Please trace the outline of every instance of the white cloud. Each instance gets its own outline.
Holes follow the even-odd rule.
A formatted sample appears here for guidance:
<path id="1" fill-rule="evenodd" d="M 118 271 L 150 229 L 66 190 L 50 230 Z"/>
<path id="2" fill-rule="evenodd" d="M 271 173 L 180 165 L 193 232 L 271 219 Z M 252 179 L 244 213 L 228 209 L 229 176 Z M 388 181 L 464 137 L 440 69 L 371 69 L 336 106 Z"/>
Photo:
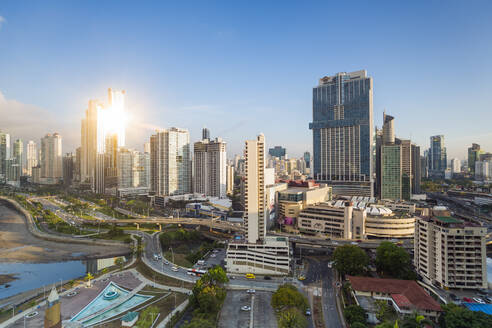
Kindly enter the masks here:
<path id="1" fill-rule="evenodd" d="M 55 114 L 37 106 L 23 103 L 13 99 L 7 99 L 0 91 L 0 130 L 10 134 L 13 140 L 20 138 L 25 142 L 29 140 L 33 140 L 39 143 L 40 138 L 47 133 L 59 132 L 62 136 L 64 150 L 72 151 L 72 148 L 66 148 L 67 144 L 71 146 L 75 141 L 74 139 L 77 135 L 77 131 L 70 127 L 61 123 Z"/>

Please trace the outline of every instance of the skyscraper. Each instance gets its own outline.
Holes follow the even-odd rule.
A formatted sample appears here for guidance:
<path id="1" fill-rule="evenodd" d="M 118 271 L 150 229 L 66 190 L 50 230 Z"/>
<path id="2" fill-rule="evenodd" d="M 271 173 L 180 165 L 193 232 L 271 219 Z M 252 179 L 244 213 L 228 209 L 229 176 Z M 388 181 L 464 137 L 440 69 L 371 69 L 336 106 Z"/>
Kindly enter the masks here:
<path id="1" fill-rule="evenodd" d="M 63 158 L 63 184 L 66 186 L 71 186 L 72 184 L 73 179 L 74 175 L 75 159 L 75 155 L 72 153 L 66 153 L 66 154 Z"/>
<path id="2" fill-rule="evenodd" d="M 430 146 L 428 155 L 429 157 L 429 175 L 433 177 L 437 177 L 444 178 L 444 173 L 447 167 L 447 158 L 446 149 L 444 145 L 444 136 L 442 135 L 430 136 Z"/>
<path id="3" fill-rule="evenodd" d="M 373 196 L 373 165 L 372 161 L 373 129 L 373 79 L 367 76 L 367 72 L 363 70 L 349 73 L 339 73 L 321 78 L 318 86 L 313 88 L 313 122 L 309 124 L 313 132 L 313 147 L 314 167 L 313 176 L 317 181 L 326 182 L 333 186 L 334 194 Z"/>
<path id="4" fill-rule="evenodd" d="M 473 146 L 468 148 L 468 165 L 469 169 L 472 174 L 475 172 L 475 162 L 480 160 L 480 155 L 484 153 L 483 149 L 482 151 L 479 144 L 474 143 L 471 145 Z"/>
<path id="5" fill-rule="evenodd" d="M 422 172 L 420 151 L 420 147 L 414 144 L 412 144 L 411 148 L 412 156 L 411 160 L 412 170 L 412 194 L 420 194 L 421 192 L 421 182 Z"/>
<path id="6" fill-rule="evenodd" d="M 10 136 L 8 133 L 4 133 L 0 131 L 0 182 L 1 180 L 6 178 L 7 170 L 7 165 L 6 161 L 11 157 L 10 148 Z"/>
<path id="7" fill-rule="evenodd" d="M 61 136 L 57 133 L 51 134 L 47 133 L 41 140 L 41 158 L 40 162 L 41 170 L 41 177 L 44 183 L 51 184 L 58 183 L 63 176 L 62 167 L 62 140 Z"/>
<path id="8" fill-rule="evenodd" d="M 119 91 L 108 88 L 108 102 L 106 105 L 97 100 L 90 100 L 83 120 L 81 124 L 81 144 L 80 177 L 81 183 L 90 184 L 94 192 L 99 193 L 104 193 L 106 187 L 114 187 L 117 179 L 114 174 L 116 171 L 115 161 L 117 148 L 125 146 L 125 100 L 126 92 L 123 90 Z M 105 152 L 109 145 L 108 156 Z"/>
<path id="9" fill-rule="evenodd" d="M 24 150 L 23 143 L 21 139 L 16 139 L 13 145 L 13 157 L 15 158 L 17 165 L 18 163 L 20 175 L 24 174 L 23 173 L 23 166 L 24 168 L 23 161 L 23 156 Z"/>
<path id="10" fill-rule="evenodd" d="M 246 238 L 249 243 L 256 243 L 264 238 L 266 233 L 265 216 L 266 212 L 265 201 L 265 137 L 261 133 L 256 140 L 247 140 L 245 143 L 245 149 L 244 153 L 246 166 L 245 179 L 245 201 L 244 223 L 246 231 Z"/>
<path id="11" fill-rule="evenodd" d="M 304 152 L 303 157 L 304 160 L 306 164 L 306 168 L 310 168 L 311 157 L 310 152 Z"/>
<path id="12" fill-rule="evenodd" d="M 210 140 L 210 131 L 209 129 L 204 127 L 202 130 L 202 140 Z"/>
<path id="13" fill-rule="evenodd" d="M 151 147 L 150 158 L 151 181 L 150 186 L 152 191 L 159 196 L 164 196 L 185 194 L 191 192 L 191 155 L 189 139 L 189 131 L 172 127 L 171 129 L 158 131 L 150 138 Z"/>
<path id="14" fill-rule="evenodd" d="M 451 161 L 451 168 L 452 174 L 457 174 L 461 172 L 461 161 L 457 158 L 453 158 Z"/>
<path id="15" fill-rule="evenodd" d="M 226 165 L 226 143 L 219 138 L 214 139 L 216 140 L 211 141 L 207 139 L 194 143 L 194 192 L 205 194 L 207 196 L 225 198 L 227 190 L 226 189 L 227 178 Z"/>
<path id="16" fill-rule="evenodd" d="M 34 141 L 30 140 L 27 145 L 27 151 L 26 155 L 27 163 L 27 174 L 32 177 L 32 167 L 34 167 L 38 165 L 37 146 L 37 145 Z"/>

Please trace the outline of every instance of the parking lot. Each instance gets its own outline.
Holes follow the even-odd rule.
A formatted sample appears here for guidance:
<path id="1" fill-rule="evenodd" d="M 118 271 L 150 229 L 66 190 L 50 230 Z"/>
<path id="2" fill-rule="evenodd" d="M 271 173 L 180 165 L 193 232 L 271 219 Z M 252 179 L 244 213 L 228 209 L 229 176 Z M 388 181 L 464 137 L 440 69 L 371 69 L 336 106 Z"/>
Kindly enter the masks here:
<path id="1" fill-rule="evenodd" d="M 254 294 L 248 294 L 246 290 L 229 290 L 225 301 L 222 307 L 218 326 L 221 328 L 250 328 L 251 316 L 253 319 L 253 323 L 252 327 L 259 328 L 277 328 L 276 318 L 273 309 L 270 304 L 271 302 L 272 292 L 258 291 Z M 244 306 L 250 306 L 252 310 L 245 311 L 240 308 Z"/>

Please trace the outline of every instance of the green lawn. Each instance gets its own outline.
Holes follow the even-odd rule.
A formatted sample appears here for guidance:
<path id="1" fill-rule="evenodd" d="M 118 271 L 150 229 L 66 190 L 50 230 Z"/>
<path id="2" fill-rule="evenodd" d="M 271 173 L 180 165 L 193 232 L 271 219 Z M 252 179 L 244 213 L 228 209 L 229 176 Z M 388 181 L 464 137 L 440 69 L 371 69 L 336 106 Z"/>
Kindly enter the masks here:
<path id="1" fill-rule="evenodd" d="M 193 263 L 190 263 L 186 258 L 187 254 L 175 253 L 174 254 L 174 263 L 179 266 L 190 268 L 193 266 Z M 169 261 L 172 261 L 173 257 L 171 252 L 169 251 L 168 251 L 164 253 L 164 257 Z"/>

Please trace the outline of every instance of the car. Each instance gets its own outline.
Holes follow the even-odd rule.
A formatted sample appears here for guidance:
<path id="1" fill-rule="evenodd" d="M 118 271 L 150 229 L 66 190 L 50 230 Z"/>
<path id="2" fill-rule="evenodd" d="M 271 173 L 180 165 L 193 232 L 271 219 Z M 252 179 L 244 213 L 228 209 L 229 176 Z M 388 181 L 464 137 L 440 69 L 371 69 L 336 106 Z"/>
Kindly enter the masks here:
<path id="1" fill-rule="evenodd" d="M 167 265 L 169 265 L 170 264 L 168 260 L 164 260 L 164 264 Z"/>
<path id="2" fill-rule="evenodd" d="M 360 239 L 355 240 L 360 243 L 361 242 L 363 241 Z"/>
<path id="3" fill-rule="evenodd" d="M 329 263 L 328 261 L 328 268 L 332 268 L 332 267 L 334 263 L 334 261 L 330 261 Z"/>
<path id="4" fill-rule="evenodd" d="M 488 294 L 487 290 L 481 289 L 479 291 L 478 289 L 478 294 L 482 296 L 487 296 Z"/>
<path id="5" fill-rule="evenodd" d="M 486 302 L 488 302 L 490 304 L 492 304 L 492 297 L 487 297 L 485 298 Z"/>
<path id="6" fill-rule="evenodd" d="M 250 273 L 248 273 L 244 276 L 248 279 L 255 279 L 256 278 L 254 274 Z"/>
<path id="7" fill-rule="evenodd" d="M 333 241 L 332 244 L 335 245 L 339 245 L 339 243 L 335 241 Z"/>
<path id="8" fill-rule="evenodd" d="M 306 279 L 306 277 L 301 275 L 301 276 L 298 277 L 298 280 L 302 281 Z"/>
<path id="9" fill-rule="evenodd" d="M 480 298 L 477 297 L 472 299 L 477 303 L 482 304 L 486 304 L 485 301 Z"/>
<path id="10" fill-rule="evenodd" d="M 217 253 L 220 251 L 218 249 L 214 249 L 213 252 L 213 253 Z"/>
<path id="11" fill-rule="evenodd" d="M 177 266 L 173 266 L 172 269 L 172 271 L 176 272 L 180 270 L 179 269 Z"/>
<path id="12" fill-rule="evenodd" d="M 249 306 L 242 306 L 241 309 L 243 311 L 250 311 L 251 309 L 251 307 Z"/>
<path id="13" fill-rule="evenodd" d="M 273 279 L 269 276 L 264 276 L 264 280 L 270 280 Z"/>
<path id="14" fill-rule="evenodd" d="M 307 309 L 305 314 L 307 315 L 305 316 L 310 316 L 311 315 L 311 311 L 309 308 Z"/>
<path id="15" fill-rule="evenodd" d="M 463 302 L 465 302 L 469 303 L 473 302 L 473 300 L 467 297 L 463 297 Z"/>
<path id="16" fill-rule="evenodd" d="M 159 255 L 155 254 L 154 253 L 153 258 L 156 262 L 157 261 L 159 260 L 158 256 Z"/>
<path id="17" fill-rule="evenodd" d="M 247 293 L 251 294 L 254 294 L 255 293 L 255 289 L 249 289 L 248 288 Z"/>
<path id="18" fill-rule="evenodd" d="M 349 244 L 355 245 L 358 245 L 358 243 L 354 241 Z"/>
<path id="19" fill-rule="evenodd" d="M 215 258 L 217 256 L 215 254 L 211 254 L 210 256 L 211 258 Z"/>

